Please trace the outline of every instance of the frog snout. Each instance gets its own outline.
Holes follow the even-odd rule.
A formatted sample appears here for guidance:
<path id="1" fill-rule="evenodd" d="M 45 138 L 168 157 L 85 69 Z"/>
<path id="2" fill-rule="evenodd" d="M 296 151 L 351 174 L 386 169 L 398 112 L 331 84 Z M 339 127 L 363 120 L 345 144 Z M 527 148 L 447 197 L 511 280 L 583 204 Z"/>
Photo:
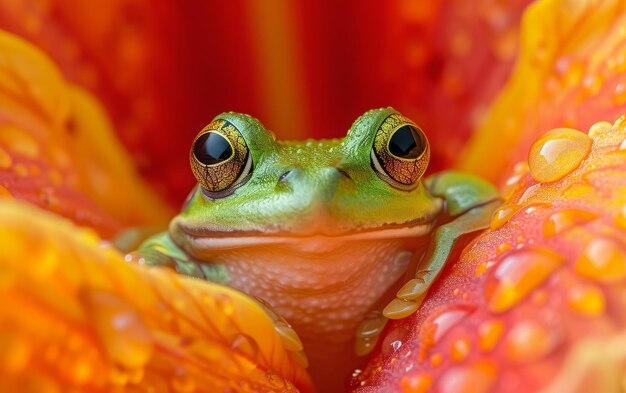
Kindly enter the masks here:
<path id="1" fill-rule="evenodd" d="M 338 188 L 341 184 L 353 184 L 353 181 L 348 172 L 336 167 L 330 166 L 306 170 L 298 167 L 292 168 L 287 170 L 280 175 L 277 181 L 277 187 L 287 187 L 291 192 L 309 196 L 305 199 L 310 199 L 320 201 L 327 201 L 333 198 L 337 192 Z"/>

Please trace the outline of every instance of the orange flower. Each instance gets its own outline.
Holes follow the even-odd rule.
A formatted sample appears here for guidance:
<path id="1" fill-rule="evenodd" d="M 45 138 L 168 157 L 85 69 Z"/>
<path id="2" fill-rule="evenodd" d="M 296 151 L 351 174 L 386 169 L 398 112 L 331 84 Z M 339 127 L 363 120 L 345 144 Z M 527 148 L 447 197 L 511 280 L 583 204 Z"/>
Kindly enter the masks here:
<path id="1" fill-rule="evenodd" d="M 282 137 L 336 136 L 354 117 L 372 106 L 393 105 L 425 127 L 433 146 L 433 169 L 457 166 L 499 183 L 507 203 L 495 214 L 490 229 L 473 240 L 444 273 L 414 317 L 389 324 L 364 369 L 356 371 L 349 385 L 353 391 L 458 392 L 582 392 L 619 390 L 626 360 L 623 309 L 626 274 L 626 121 L 616 119 L 626 112 L 626 9 L 620 0 L 595 1 L 539 0 L 527 8 L 528 1 L 396 1 L 379 10 L 365 10 L 357 0 L 330 5 L 308 3 L 212 5 L 199 0 L 186 3 L 118 0 L 97 5 L 61 0 L 17 1 L 0 4 L 0 26 L 33 42 L 34 46 L 11 34 L 0 31 L 0 303 L 0 338 L 5 354 L 0 362 L 0 385 L 11 391 L 257 391 L 314 390 L 296 336 L 272 310 L 234 290 L 133 263 L 105 242 L 129 227 L 163 227 L 173 212 L 166 200 L 178 202 L 192 185 L 186 157 L 192 135 L 217 112 L 234 109 L 258 115 Z M 323 16 L 338 19 L 319 29 Z"/>

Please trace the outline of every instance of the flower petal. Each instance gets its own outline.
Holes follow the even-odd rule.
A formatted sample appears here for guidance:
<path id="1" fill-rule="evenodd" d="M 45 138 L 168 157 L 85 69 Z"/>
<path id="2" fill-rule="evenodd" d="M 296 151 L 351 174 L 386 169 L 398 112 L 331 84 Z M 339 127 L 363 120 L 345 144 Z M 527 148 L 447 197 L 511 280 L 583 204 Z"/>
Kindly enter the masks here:
<path id="1" fill-rule="evenodd" d="M 104 243 L 90 230 L 77 228 L 68 221 L 25 204 L 5 201 L 0 204 L 0 301 L 9 307 L 0 308 L 0 337 L 4 353 L 0 365 L 0 384 L 12 392 L 24 391 L 24 385 L 46 387 L 45 391 L 110 391 L 131 392 L 140 387 L 161 390 L 210 392 L 246 388 L 256 391 L 283 391 L 290 388 L 312 391 L 311 383 L 303 367 L 301 354 L 291 351 L 283 344 L 273 321 L 259 303 L 230 288 L 179 276 L 169 269 L 148 267 L 127 263 L 123 256 Z"/>
<path id="2" fill-rule="evenodd" d="M 16 37 L 0 31 L 0 184 L 4 194 L 28 201 L 72 219 L 78 223 L 96 228 L 102 235 L 110 236 L 125 226 L 163 225 L 171 212 L 152 192 L 137 174 L 129 157 L 114 135 L 110 124 L 100 105 L 85 91 L 65 81 L 56 67 L 42 52 Z"/>
<path id="3" fill-rule="evenodd" d="M 519 59 L 511 77 L 489 114 L 485 123 L 471 139 L 465 155 L 460 162 L 460 168 L 476 173 L 492 181 L 501 181 L 510 175 L 515 164 L 526 159 L 530 144 L 545 130 L 560 127 L 587 129 L 599 120 L 612 120 L 626 113 L 626 40 L 623 27 L 626 23 L 626 5 L 622 0 L 598 1 L 541 0 L 530 6 L 523 19 Z"/>
<path id="4" fill-rule="evenodd" d="M 621 118 L 614 126 L 590 136 L 574 130 L 549 133 L 536 143 L 554 142 L 551 146 L 554 161 L 541 165 L 551 165 L 561 172 L 558 179 L 542 179 L 543 167 L 520 173 L 509 192 L 510 198 L 493 219 L 491 228 L 468 245 L 461 256 L 440 279 L 414 317 L 392 324 L 380 341 L 379 351 L 352 383 L 358 392 L 397 391 L 421 392 L 432 386 L 442 392 L 520 392 L 535 391 L 549 386 L 551 392 L 611 391 L 622 384 L 623 363 L 626 359 L 623 343 L 626 324 L 622 311 L 625 307 L 626 273 L 626 124 Z M 590 139 L 592 148 L 580 155 L 576 145 L 587 146 Z M 563 160 L 576 161 L 574 165 L 562 166 Z M 559 149 L 559 143 L 567 145 L 568 149 Z"/>

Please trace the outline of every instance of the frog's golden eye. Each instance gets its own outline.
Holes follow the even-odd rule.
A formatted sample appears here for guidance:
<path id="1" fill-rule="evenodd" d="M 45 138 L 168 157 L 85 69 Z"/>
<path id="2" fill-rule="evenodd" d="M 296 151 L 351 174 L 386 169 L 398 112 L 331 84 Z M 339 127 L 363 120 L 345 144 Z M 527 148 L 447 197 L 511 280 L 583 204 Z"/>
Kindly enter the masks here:
<path id="1" fill-rule="evenodd" d="M 217 193 L 227 190 L 233 189 L 242 184 L 250 172 L 252 165 L 248 148 L 242 135 L 230 122 L 223 120 L 217 120 L 208 125 L 198 134 L 193 143 L 190 153 L 190 162 L 193 174 L 204 190 L 210 193 Z"/>
<path id="2" fill-rule="evenodd" d="M 371 154 L 372 165 L 379 176 L 390 184 L 399 188 L 409 188 L 418 182 L 425 171 L 430 157 L 429 145 L 425 135 L 419 127 L 409 120 L 398 114 L 393 114 L 386 118 L 377 130 Z"/>

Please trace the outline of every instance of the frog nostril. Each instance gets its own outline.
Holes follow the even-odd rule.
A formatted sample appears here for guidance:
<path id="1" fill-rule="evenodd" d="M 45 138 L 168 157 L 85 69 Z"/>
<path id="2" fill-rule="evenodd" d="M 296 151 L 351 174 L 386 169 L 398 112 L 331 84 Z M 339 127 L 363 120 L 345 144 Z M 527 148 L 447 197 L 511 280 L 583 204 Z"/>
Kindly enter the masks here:
<path id="1" fill-rule="evenodd" d="M 284 182 L 291 172 L 291 170 L 288 170 L 281 175 L 278 180 L 278 183 L 282 183 Z"/>
<path id="2" fill-rule="evenodd" d="M 337 170 L 341 176 L 342 176 L 348 179 L 351 179 L 351 176 L 345 171 L 341 169 L 336 168 L 338 169 Z"/>

